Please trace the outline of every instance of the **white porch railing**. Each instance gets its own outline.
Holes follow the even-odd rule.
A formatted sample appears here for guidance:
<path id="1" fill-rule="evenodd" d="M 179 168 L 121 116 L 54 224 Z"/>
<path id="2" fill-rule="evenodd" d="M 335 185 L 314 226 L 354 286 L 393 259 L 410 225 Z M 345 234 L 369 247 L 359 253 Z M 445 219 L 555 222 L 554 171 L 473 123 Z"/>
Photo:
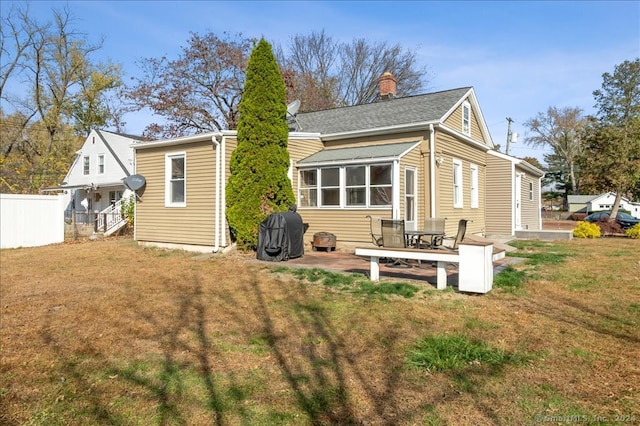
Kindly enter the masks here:
<path id="1" fill-rule="evenodd" d="M 127 223 L 127 219 L 122 211 L 122 205 L 123 199 L 121 199 L 98 213 L 96 219 L 95 232 L 102 232 L 106 236 L 110 235 L 123 227 Z"/>

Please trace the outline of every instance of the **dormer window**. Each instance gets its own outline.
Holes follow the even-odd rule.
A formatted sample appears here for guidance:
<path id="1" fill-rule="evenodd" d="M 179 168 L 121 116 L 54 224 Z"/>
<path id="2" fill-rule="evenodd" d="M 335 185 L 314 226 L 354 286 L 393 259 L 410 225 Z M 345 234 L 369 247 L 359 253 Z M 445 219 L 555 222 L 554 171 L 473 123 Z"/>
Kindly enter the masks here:
<path id="1" fill-rule="evenodd" d="M 470 105 L 467 101 L 462 104 L 462 132 L 467 135 L 471 135 L 470 126 Z"/>

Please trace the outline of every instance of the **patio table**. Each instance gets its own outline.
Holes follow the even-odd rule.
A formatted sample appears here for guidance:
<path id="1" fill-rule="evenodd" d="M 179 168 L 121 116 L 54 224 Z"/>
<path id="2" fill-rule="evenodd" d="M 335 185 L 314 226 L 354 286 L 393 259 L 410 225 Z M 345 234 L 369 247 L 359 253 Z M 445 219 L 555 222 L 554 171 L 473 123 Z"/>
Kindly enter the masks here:
<path id="1" fill-rule="evenodd" d="M 431 249 L 435 248 L 434 241 L 434 237 L 444 237 L 444 232 L 432 230 L 413 230 L 411 231 L 405 231 L 405 235 L 410 246 L 417 248 L 427 248 Z M 424 247 L 422 246 L 424 237 L 429 237 L 429 245 Z"/>

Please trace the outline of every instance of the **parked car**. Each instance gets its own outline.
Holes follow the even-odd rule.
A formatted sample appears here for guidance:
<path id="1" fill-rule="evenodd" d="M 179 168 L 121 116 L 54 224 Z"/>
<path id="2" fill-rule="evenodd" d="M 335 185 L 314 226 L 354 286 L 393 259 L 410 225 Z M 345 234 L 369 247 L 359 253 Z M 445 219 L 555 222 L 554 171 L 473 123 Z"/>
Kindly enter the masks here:
<path id="1" fill-rule="evenodd" d="M 618 212 L 616 216 L 616 222 L 625 230 L 630 228 L 640 223 L 640 219 L 634 217 L 629 214 L 622 212 Z M 601 221 L 608 220 L 610 216 L 610 212 L 606 211 L 596 212 L 586 216 L 584 220 L 588 222 L 596 222 Z"/>

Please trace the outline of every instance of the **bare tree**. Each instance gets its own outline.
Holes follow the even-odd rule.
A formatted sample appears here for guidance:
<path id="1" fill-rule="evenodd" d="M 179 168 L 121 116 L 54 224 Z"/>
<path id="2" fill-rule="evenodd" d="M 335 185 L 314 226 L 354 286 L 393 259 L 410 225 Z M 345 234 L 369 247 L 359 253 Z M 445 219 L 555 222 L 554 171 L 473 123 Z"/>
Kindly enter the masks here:
<path id="1" fill-rule="evenodd" d="M 355 105 L 373 102 L 378 99 L 378 78 L 387 71 L 393 74 L 397 81 L 397 96 L 405 96 L 419 93 L 426 85 L 427 69 L 417 65 L 415 52 L 409 49 L 404 49 L 400 44 L 390 45 L 385 42 L 373 43 L 364 38 L 356 39 L 349 43 L 338 43 L 323 31 L 304 35 L 297 35 L 291 38 L 287 54 L 283 53 L 282 48 L 278 49 L 278 57 L 282 67 L 290 74 L 284 74 L 289 88 L 288 100 L 301 99 L 301 110 L 310 111 L 330 107 Z"/>
<path id="2" fill-rule="evenodd" d="M 171 60 L 165 57 L 144 59 L 138 62 L 143 76 L 135 79 L 135 84 L 127 90 L 127 97 L 139 108 L 150 108 L 152 112 L 165 119 L 166 123 L 152 123 L 145 129 L 145 135 L 151 137 L 170 137 L 181 136 L 193 133 L 226 129 L 235 129 L 238 121 L 238 105 L 241 98 L 247 62 L 253 43 L 251 39 L 243 38 L 241 34 L 233 36 L 226 33 L 223 39 L 212 33 L 201 35 L 193 33 L 188 41 L 188 45 L 177 59 Z"/>
<path id="3" fill-rule="evenodd" d="M 370 43 L 367 39 L 362 38 L 340 46 L 340 66 L 338 76 L 338 105 L 344 106 L 355 105 L 373 102 L 378 98 L 378 78 L 387 71 L 394 75 L 397 81 L 397 96 L 401 97 L 419 93 L 424 87 L 427 74 L 426 67 L 418 67 L 415 52 L 411 50 L 407 50 L 398 44 L 391 46 L 387 42 Z"/>

